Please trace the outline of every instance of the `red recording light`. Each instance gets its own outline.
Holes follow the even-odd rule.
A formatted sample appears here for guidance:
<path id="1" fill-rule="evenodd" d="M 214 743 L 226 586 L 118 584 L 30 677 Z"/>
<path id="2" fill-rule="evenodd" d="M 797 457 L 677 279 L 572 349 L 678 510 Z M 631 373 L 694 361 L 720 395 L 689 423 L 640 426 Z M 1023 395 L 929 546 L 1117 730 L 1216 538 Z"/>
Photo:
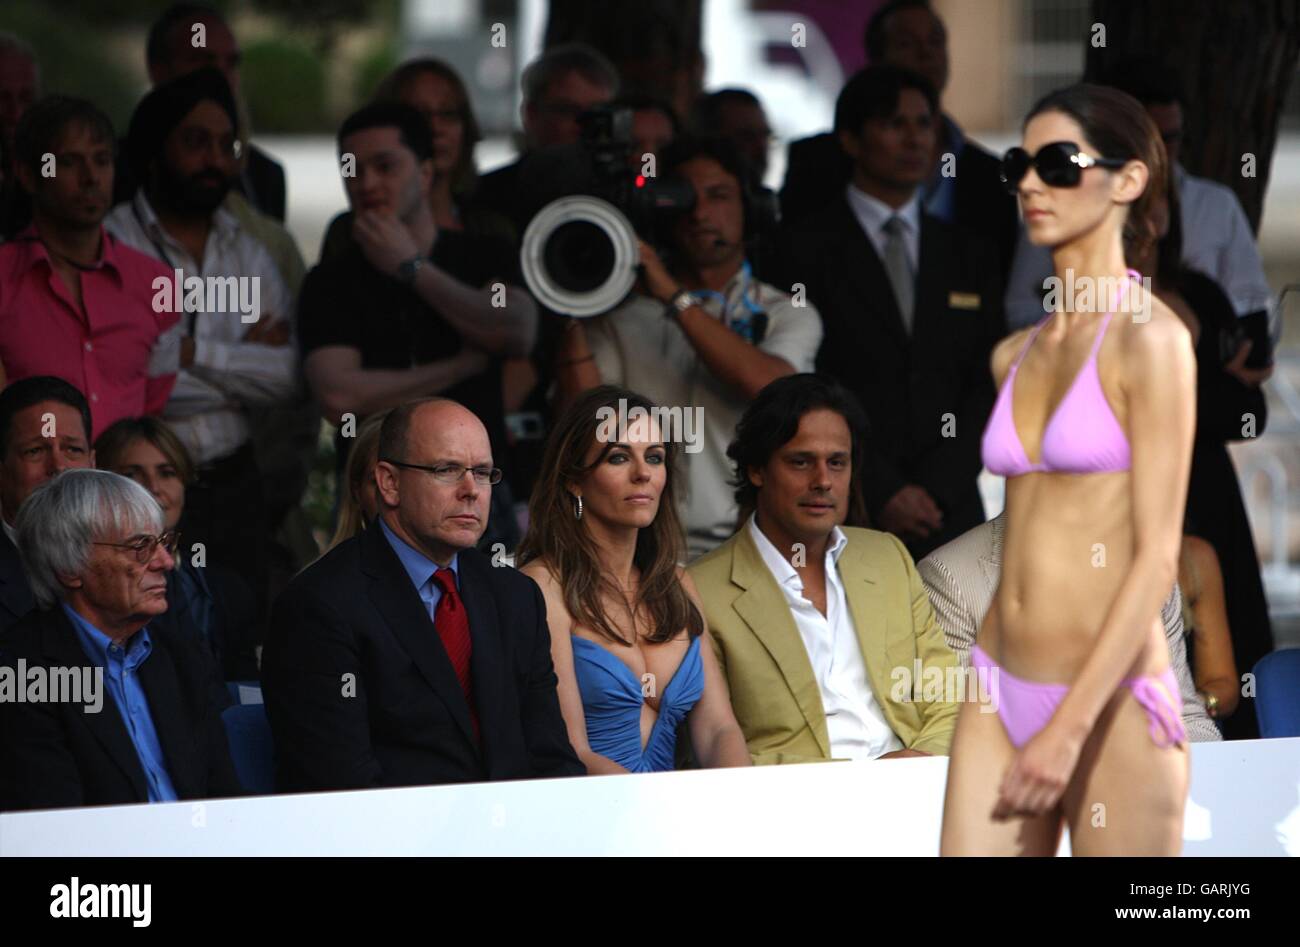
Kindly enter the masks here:
<path id="1" fill-rule="evenodd" d="M 639 188 L 643 188 L 646 184 L 646 180 L 645 176 L 641 175 L 637 175 L 635 182 L 635 187 Z"/>

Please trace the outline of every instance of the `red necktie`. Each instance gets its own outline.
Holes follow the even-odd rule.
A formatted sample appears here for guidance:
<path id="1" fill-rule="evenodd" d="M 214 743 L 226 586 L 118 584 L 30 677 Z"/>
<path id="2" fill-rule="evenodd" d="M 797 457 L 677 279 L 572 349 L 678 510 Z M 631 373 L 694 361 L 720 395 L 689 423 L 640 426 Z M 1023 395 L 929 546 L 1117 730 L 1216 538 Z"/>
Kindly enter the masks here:
<path id="1" fill-rule="evenodd" d="M 434 623 L 445 650 L 450 660 L 467 702 L 476 737 L 479 735 L 479 725 L 473 697 L 470 665 L 472 648 L 468 618 L 456 587 L 454 573 L 449 568 L 438 568 L 432 577 L 432 582 L 440 588 L 441 594 L 434 613 Z"/>

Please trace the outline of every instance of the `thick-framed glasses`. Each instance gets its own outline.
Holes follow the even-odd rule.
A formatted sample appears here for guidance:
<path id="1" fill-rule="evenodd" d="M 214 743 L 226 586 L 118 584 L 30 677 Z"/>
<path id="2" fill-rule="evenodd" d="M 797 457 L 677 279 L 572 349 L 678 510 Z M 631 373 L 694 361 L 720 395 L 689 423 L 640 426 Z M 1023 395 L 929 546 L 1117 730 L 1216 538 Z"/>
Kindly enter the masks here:
<path id="1" fill-rule="evenodd" d="M 157 536 L 143 536 L 127 543 L 93 542 L 94 545 L 107 546 L 129 550 L 133 552 L 137 561 L 142 564 L 147 563 L 152 559 L 157 548 L 161 545 L 171 556 L 175 556 L 180 542 L 180 532 L 176 530 L 168 530 Z"/>
<path id="2" fill-rule="evenodd" d="M 1015 147 L 1006 152 L 1001 162 L 1000 177 L 1008 193 L 1016 194 L 1023 179 L 1030 167 L 1034 167 L 1043 183 L 1049 187 L 1070 188 L 1079 186 L 1084 169 L 1094 166 L 1106 168 L 1121 168 L 1127 162 L 1123 159 L 1098 158 L 1082 152 L 1075 142 L 1061 141 L 1045 145 L 1032 157 L 1023 148 Z"/>
<path id="3" fill-rule="evenodd" d="M 495 485 L 501 481 L 504 473 L 499 468 L 483 466 L 469 467 L 451 463 L 438 464 L 433 466 L 407 463 L 386 458 L 380 459 L 396 467 L 418 470 L 432 474 L 437 481 L 448 484 L 458 483 L 467 471 L 471 472 L 475 483 L 482 485 Z"/>

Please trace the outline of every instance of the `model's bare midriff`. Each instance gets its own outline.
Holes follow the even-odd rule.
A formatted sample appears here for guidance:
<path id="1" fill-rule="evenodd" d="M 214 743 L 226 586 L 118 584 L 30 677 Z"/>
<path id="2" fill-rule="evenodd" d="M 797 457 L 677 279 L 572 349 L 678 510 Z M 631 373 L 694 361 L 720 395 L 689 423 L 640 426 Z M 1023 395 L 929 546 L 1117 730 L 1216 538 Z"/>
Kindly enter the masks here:
<path id="1" fill-rule="evenodd" d="M 1093 649 L 1109 611 L 1129 571 L 1135 549 L 1130 471 L 1082 474 L 1036 472 L 1009 479 L 1006 486 L 1006 524 L 1000 584 L 979 631 L 976 643 L 1010 674 L 1037 682 L 1069 683 L 1078 675 Z M 1158 610 L 1144 627 L 1131 629 L 1133 634 L 1143 636 L 1145 643 L 1124 678 L 1159 673 L 1169 664 L 1163 625 Z"/>

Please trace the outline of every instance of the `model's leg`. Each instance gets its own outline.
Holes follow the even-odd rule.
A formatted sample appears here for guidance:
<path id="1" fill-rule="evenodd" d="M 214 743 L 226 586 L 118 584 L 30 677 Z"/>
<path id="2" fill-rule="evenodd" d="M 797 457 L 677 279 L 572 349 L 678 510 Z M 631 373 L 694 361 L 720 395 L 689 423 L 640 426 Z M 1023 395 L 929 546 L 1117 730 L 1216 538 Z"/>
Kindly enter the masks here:
<path id="1" fill-rule="evenodd" d="M 959 711 L 949 762 L 940 855 L 1054 855 L 1059 841 L 1062 814 L 1057 810 L 1035 817 L 1019 817 L 995 822 L 992 815 L 1001 781 L 1015 753 L 998 713 L 981 713 L 981 703 L 966 700 Z"/>
<path id="2" fill-rule="evenodd" d="M 1070 830 L 1072 851 L 1076 855 L 1114 855 L 1169 856 L 1181 853 L 1185 807 L 1189 783 L 1189 757 L 1186 744 L 1167 748 L 1156 746 L 1148 732 L 1150 721 L 1146 712 L 1126 684 L 1111 699 L 1085 744 L 1073 778 L 1064 796 L 1064 809 Z"/>

